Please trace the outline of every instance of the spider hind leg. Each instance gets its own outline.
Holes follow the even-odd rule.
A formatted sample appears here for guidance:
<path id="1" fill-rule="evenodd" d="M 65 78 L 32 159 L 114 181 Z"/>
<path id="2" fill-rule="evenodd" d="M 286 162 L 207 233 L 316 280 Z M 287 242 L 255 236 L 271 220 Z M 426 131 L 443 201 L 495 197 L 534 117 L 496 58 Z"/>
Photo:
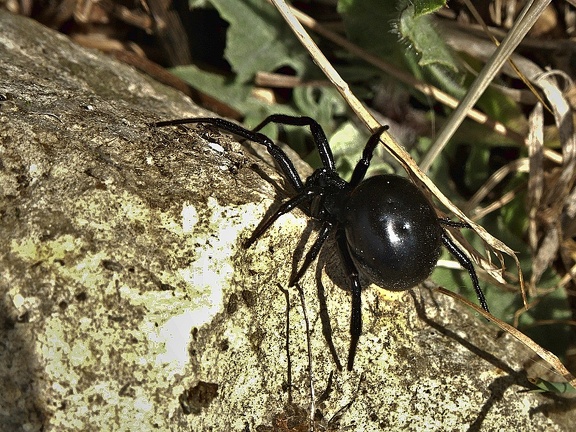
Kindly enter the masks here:
<path id="1" fill-rule="evenodd" d="M 444 230 L 442 230 L 441 239 L 444 245 L 450 253 L 468 272 L 471 279 L 479 302 L 481 306 L 486 312 L 490 312 L 488 306 L 485 296 L 479 285 L 479 281 L 472 262 L 468 256 L 457 246 Z"/>

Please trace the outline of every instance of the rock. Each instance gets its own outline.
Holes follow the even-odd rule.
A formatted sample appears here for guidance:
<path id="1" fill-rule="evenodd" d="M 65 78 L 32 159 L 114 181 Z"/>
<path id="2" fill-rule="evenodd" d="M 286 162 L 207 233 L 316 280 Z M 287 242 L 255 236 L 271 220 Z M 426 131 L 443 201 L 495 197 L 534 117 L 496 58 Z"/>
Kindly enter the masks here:
<path id="1" fill-rule="evenodd" d="M 348 355 L 350 300 L 333 245 L 329 244 L 301 283 L 310 333 L 312 371 L 308 367 L 307 333 L 298 289 L 285 287 L 294 266 L 293 251 L 301 258 L 307 241 L 315 236 L 301 211 L 284 216 L 251 249 L 240 246 L 265 214 L 286 196 L 283 181 L 270 164 L 259 159 L 231 137 L 207 127 L 153 129 L 145 124 L 156 120 L 207 114 L 184 97 L 106 56 L 75 46 L 68 39 L 30 20 L 0 11 L 0 77 L 0 194 L 1 277 L 0 418 L 1 430 L 22 431 L 114 430 L 227 431 L 307 430 L 313 382 L 316 430 L 569 430 L 576 418 L 567 401 L 534 393 L 523 367 L 533 358 L 523 347 L 453 301 L 422 288 L 398 294 L 371 287 L 363 295 L 364 328 L 353 373 L 337 369 L 337 359 Z M 330 319 L 331 332 L 321 311 L 323 300 Z"/>

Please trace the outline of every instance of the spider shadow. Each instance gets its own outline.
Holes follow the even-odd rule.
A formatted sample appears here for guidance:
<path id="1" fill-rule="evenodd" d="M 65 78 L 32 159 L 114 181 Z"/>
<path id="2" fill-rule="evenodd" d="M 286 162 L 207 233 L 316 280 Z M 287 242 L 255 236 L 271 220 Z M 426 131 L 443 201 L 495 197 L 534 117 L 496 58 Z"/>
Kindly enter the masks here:
<path id="1" fill-rule="evenodd" d="M 328 309 L 326 288 L 323 279 L 323 269 L 334 286 L 348 293 L 350 292 L 347 276 L 343 270 L 340 256 L 336 242 L 333 234 L 331 234 L 324 244 L 316 260 L 310 266 L 309 271 L 314 270 L 318 303 L 319 304 L 318 313 L 321 323 L 323 336 L 338 371 L 342 371 L 343 368 L 333 340 L 333 330 Z M 310 243 L 310 237 L 314 237 L 315 231 L 319 228 L 320 224 L 311 219 L 301 235 L 292 258 L 292 263 L 291 278 L 299 271 L 299 266 L 306 251 L 306 245 Z M 360 274 L 362 287 L 368 286 L 369 282 Z M 349 303 L 350 310 L 346 313 L 351 314 L 351 297 L 347 294 L 346 299 Z"/>
<path id="2" fill-rule="evenodd" d="M 335 256 L 336 245 L 333 236 L 330 236 L 320 253 L 316 264 L 315 273 L 318 300 L 319 304 L 319 315 L 322 327 L 322 333 L 328 346 L 329 350 L 338 370 L 342 372 L 342 366 L 332 338 L 333 332 L 328 310 L 326 299 L 326 294 L 324 285 L 322 281 L 322 270 L 326 268 L 326 273 L 336 285 L 336 281 L 342 280 L 342 274 L 332 277 L 336 271 L 336 267 L 335 260 L 340 258 Z"/>
<path id="3" fill-rule="evenodd" d="M 481 408 L 476 418 L 469 426 L 467 430 L 470 432 L 475 432 L 483 429 L 482 425 L 490 411 L 498 401 L 502 400 L 504 394 L 511 386 L 516 385 L 523 387 L 525 391 L 532 391 L 537 389 L 529 380 L 525 369 L 515 370 L 504 361 L 493 355 L 451 330 L 427 316 L 424 303 L 422 296 L 418 296 L 414 290 L 410 290 L 409 292 L 413 299 L 417 314 L 421 320 L 440 334 L 453 340 L 471 352 L 505 373 L 504 376 L 494 379 L 488 387 L 490 394 Z M 553 399 L 566 401 L 566 399 L 548 394 L 545 396 Z M 570 407 L 567 409 L 573 409 L 576 401 L 570 401 Z M 539 408 L 534 408 L 531 413 L 539 411 Z"/>
<path id="4" fill-rule="evenodd" d="M 332 338 L 332 328 L 328 312 L 325 289 L 322 279 L 322 269 L 326 267 L 335 268 L 334 255 L 326 252 L 329 250 L 335 251 L 336 245 L 332 235 L 323 247 L 316 261 L 311 264 L 308 272 L 315 266 L 315 276 L 317 288 L 317 296 L 319 303 L 319 315 L 322 327 L 322 332 L 338 370 L 342 371 L 342 366 Z M 301 233 L 297 244 L 292 255 L 290 278 L 291 280 L 296 275 L 307 250 L 306 247 L 320 225 L 317 221 L 309 219 L 304 230 Z M 261 221 L 256 228 L 257 229 L 269 218 L 276 213 L 279 206 L 277 203 L 285 201 L 290 196 L 295 193 L 288 188 L 282 187 L 261 168 L 257 164 L 253 164 L 250 168 L 265 181 L 272 185 L 275 191 L 274 204 L 267 209 Z M 286 295 L 286 291 L 280 287 L 281 291 Z M 306 215 L 308 211 L 301 209 Z M 330 274 L 335 273 L 331 271 L 326 272 Z M 339 278 L 342 280 L 342 271 Z M 275 223 L 281 223 L 281 219 Z"/>
<path id="5" fill-rule="evenodd" d="M 271 215 L 275 213 L 279 206 L 275 203 L 282 202 L 296 193 L 288 186 L 290 185 L 282 186 L 280 185 L 277 180 L 273 178 L 263 169 L 256 162 L 252 162 L 254 163 L 249 164 L 249 169 L 256 173 L 260 178 L 273 187 L 275 191 L 274 204 L 267 210 L 265 215 L 259 225 L 261 225 L 263 221 L 267 220 Z"/>
<path id="6" fill-rule="evenodd" d="M 332 274 L 328 270 L 335 268 L 335 254 L 330 252 L 335 250 L 336 245 L 331 235 L 322 248 L 317 259 L 311 263 L 310 267 L 307 271 L 314 269 L 317 293 L 317 297 L 319 304 L 318 314 L 322 325 L 322 333 L 338 370 L 342 371 L 342 366 L 333 341 L 332 335 L 333 333 L 328 311 L 326 299 L 326 291 L 322 279 L 322 269 L 327 268 L 327 274 Z M 298 242 L 292 255 L 291 272 L 290 278 L 293 278 L 297 273 L 307 250 L 306 246 L 310 243 L 310 239 L 317 231 L 319 224 L 313 220 L 309 220 L 304 230 L 301 234 Z M 336 279 L 330 278 L 334 280 L 340 280 Z"/>
<path id="7" fill-rule="evenodd" d="M 319 314 L 321 319 L 323 332 L 326 342 L 339 371 L 342 371 L 342 365 L 336 352 L 332 337 L 332 328 L 327 306 L 325 289 L 322 280 L 322 270 L 324 270 L 326 275 L 332 283 L 335 289 L 340 289 L 346 293 L 343 301 L 346 302 L 347 308 L 345 307 L 349 325 L 346 329 L 346 343 L 344 344 L 347 348 L 346 355 L 349 355 L 348 351 L 350 340 L 350 325 L 352 310 L 352 300 L 350 283 L 350 279 L 345 270 L 335 237 L 334 233 L 328 237 L 319 255 L 315 274 L 320 306 Z M 375 318 L 379 317 L 378 304 L 374 305 L 367 301 L 363 293 L 363 306 L 362 314 L 370 314 Z M 372 283 L 360 272 L 359 272 L 360 285 L 364 293 Z M 363 324 L 368 326 L 368 321 Z M 374 300 L 378 301 L 377 295 Z"/>
<path id="8" fill-rule="evenodd" d="M 2 408 L 0 412 L 0 430 L 24 431 L 31 427 L 35 430 L 43 430 L 47 427 L 50 416 L 47 411 L 44 404 L 45 396 L 40 390 L 38 383 L 39 370 L 38 365 L 41 361 L 38 354 L 34 352 L 33 347 L 38 335 L 36 331 L 40 326 L 39 322 L 31 322 L 30 317 L 34 312 L 18 313 L 8 295 L 3 295 L 0 301 L 0 355 L 6 371 L 6 375 L 2 375 L 2 383 L 3 389 L 17 389 L 18 395 L 14 401 L 14 393 L 9 390 L 0 397 Z M 0 293 L 5 294 L 4 287 L 0 285 Z M 40 425 L 39 429 L 34 428 Z"/>
<path id="9" fill-rule="evenodd" d="M 288 403 L 291 404 L 293 403 L 293 396 L 292 391 L 293 387 L 292 378 L 292 363 L 290 349 L 290 300 L 289 291 L 278 284 L 277 286 L 283 294 L 285 298 L 286 304 L 285 312 L 286 320 L 286 341 L 285 346 L 287 358 L 287 372 L 286 383 L 285 387 L 288 393 Z"/>

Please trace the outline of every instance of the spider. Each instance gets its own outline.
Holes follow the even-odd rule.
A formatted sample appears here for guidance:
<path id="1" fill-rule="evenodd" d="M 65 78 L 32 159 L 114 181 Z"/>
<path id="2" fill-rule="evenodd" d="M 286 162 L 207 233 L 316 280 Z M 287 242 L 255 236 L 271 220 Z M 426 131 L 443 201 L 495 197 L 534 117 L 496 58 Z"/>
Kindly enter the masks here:
<path id="1" fill-rule="evenodd" d="M 483 310 L 489 311 L 472 262 L 447 234 L 442 225 L 463 228 L 469 225 L 438 217 L 431 204 L 418 187 L 404 177 L 388 174 L 364 178 L 381 135 L 389 127 L 381 126 L 369 139 L 349 181 L 345 181 L 336 171 L 334 158 L 323 129 L 313 118 L 274 114 L 266 118 L 251 131 L 221 118 L 189 118 L 158 122 L 151 124 L 158 127 L 196 123 L 206 123 L 264 146 L 277 163 L 296 194 L 281 204 L 279 208 L 259 225 L 243 245 L 248 248 L 281 216 L 298 207 L 321 224 L 316 240 L 306 254 L 301 266 L 288 282 L 291 287 L 299 281 L 318 255 L 326 239 L 333 233 L 348 280 L 351 294 L 350 342 L 347 369 L 352 370 L 359 339 L 362 332 L 360 272 L 378 286 L 395 291 L 407 290 L 424 281 L 432 272 L 439 258 L 442 244 L 468 272 Z M 270 123 L 309 127 L 322 163 L 304 182 L 285 152 L 269 138 L 258 131 Z"/>

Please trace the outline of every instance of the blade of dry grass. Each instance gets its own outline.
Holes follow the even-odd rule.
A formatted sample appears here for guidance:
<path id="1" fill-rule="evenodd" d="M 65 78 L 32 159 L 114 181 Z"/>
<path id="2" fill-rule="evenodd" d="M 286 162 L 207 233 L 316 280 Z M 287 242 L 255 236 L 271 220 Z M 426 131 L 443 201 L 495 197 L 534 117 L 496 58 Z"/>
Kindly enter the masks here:
<path id="1" fill-rule="evenodd" d="M 544 198 L 545 201 L 549 203 L 557 202 L 559 196 L 564 198 L 562 205 L 558 210 L 558 215 L 562 211 L 563 207 L 569 203 L 567 199 L 576 179 L 576 137 L 574 133 L 574 125 L 572 117 L 572 111 L 568 103 L 561 90 L 554 80 L 547 79 L 551 76 L 558 73 L 554 72 L 549 72 L 542 75 L 537 83 L 541 88 L 544 94 L 551 103 L 562 149 L 563 157 L 563 165 L 561 174 L 554 188 L 550 189 Z"/>
<path id="2" fill-rule="evenodd" d="M 551 109 L 541 97 L 530 81 L 519 69 L 515 63 L 510 56 L 507 60 L 514 71 L 526 86 L 543 106 L 550 112 L 552 112 Z M 470 0 L 463 0 L 469 10 L 476 20 L 476 21 L 480 23 L 485 32 L 497 47 L 500 43 L 496 38 L 490 31 L 488 27 L 474 5 Z"/>
<path id="3" fill-rule="evenodd" d="M 493 173 L 489 178 L 463 206 L 465 213 L 470 214 L 473 219 L 479 219 L 485 215 L 483 212 L 483 216 L 478 216 L 479 212 L 477 208 L 492 190 L 506 178 L 509 174 L 521 172 L 528 172 L 529 162 L 528 158 L 521 158 L 514 160 L 503 166 Z"/>
<path id="4" fill-rule="evenodd" d="M 460 125 L 466 116 L 467 111 L 472 108 L 504 64 L 538 18 L 542 12 L 550 2 L 550 0 L 536 0 L 526 4 L 509 33 L 498 47 L 484 67 L 470 87 L 467 93 L 450 117 L 438 135 L 434 143 L 422 161 L 420 166 L 423 171 L 427 171 L 433 162 L 441 152 Z"/>
<path id="5" fill-rule="evenodd" d="M 488 313 L 478 306 L 457 294 L 438 286 L 436 290 L 455 299 L 473 309 L 487 319 L 495 324 L 500 328 L 514 337 L 527 347 L 533 351 L 548 364 L 564 379 L 573 387 L 576 388 L 576 377 L 569 372 L 558 358 L 557 356 L 542 347 L 514 327 Z"/>

